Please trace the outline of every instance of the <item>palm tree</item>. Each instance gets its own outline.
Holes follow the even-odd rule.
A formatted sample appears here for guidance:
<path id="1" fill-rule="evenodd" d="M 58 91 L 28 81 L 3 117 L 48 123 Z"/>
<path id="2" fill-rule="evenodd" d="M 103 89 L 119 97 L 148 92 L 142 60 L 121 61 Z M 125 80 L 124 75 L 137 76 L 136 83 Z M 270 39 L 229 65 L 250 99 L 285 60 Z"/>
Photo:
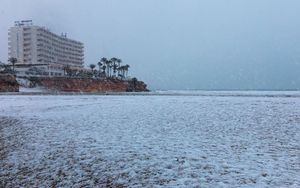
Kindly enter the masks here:
<path id="1" fill-rule="evenodd" d="M 117 59 L 118 58 L 114 57 L 110 59 L 114 64 L 117 60 Z"/>
<path id="2" fill-rule="evenodd" d="M 125 66 L 121 66 L 119 67 L 118 68 L 118 76 L 121 77 L 122 80 L 124 78 L 124 74 Z"/>
<path id="3" fill-rule="evenodd" d="M 123 66 L 119 65 L 122 63 L 122 60 L 115 57 L 112 58 L 108 60 L 108 59 L 104 57 L 103 56 L 97 64 L 99 67 L 99 72 L 101 69 L 103 74 L 104 72 L 105 76 L 110 77 L 113 75 L 116 76 L 116 75 L 121 77 L 124 78 L 128 73 L 128 68 L 130 67 L 128 64 Z M 90 64 L 90 68 L 91 68 L 93 72 L 93 69 L 96 67 L 92 68 Z"/>
<path id="4" fill-rule="evenodd" d="M 114 77 L 117 71 L 118 66 L 115 62 L 112 66 L 114 75 Z"/>
<path id="5" fill-rule="evenodd" d="M 101 69 L 103 64 L 102 64 L 100 60 L 97 64 L 99 68 L 99 71 L 98 76 L 102 75 L 101 74 Z"/>
<path id="6" fill-rule="evenodd" d="M 105 64 L 104 66 L 103 64 L 102 69 L 104 74 L 105 74 L 106 68 Z"/>
<path id="7" fill-rule="evenodd" d="M 97 64 L 99 68 L 99 72 L 101 69 L 102 64 L 100 60 Z"/>
<path id="8" fill-rule="evenodd" d="M 127 64 L 124 66 L 125 74 L 126 72 L 126 78 L 128 75 L 128 70 L 130 66 Z"/>
<path id="9" fill-rule="evenodd" d="M 102 65 L 102 69 L 104 74 L 106 75 L 106 68 L 108 68 L 104 65 L 106 65 L 108 60 L 106 59 L 108 58 L 102 57 L 100 61 Z"/>
<path id="10" fill-rule="evenodd" d="M 94 68 L 97 66 L 95 64 L 91 64 L 89 65 L 92 71 L 93 72 L 94 72 Z"/>
<path id="11" fill-rule="evenodd" d="M 12 64 L 13 68 L 13 73 L 15 70 L 15 65 L 18 61 L 17 58 L 13 57 L 11 57 L 7 60 Z"/>
<path id="12" fill-rule="evenodd" d="M 117 59 L 118 66 L 120 67 L 120 65 L 122 62 L 122 60 L 121 59 Z"/>
<path id="13" fill-rule="evenodd" d="M 88 66 L 90 66 L 92 73 L 92 78 L 95 74 L 94 68 L 97 66 L 95 64 L 91 64 Z"/>
<path id="14" fill-rule="evenodd" d="M 117 74 L 119 75 L 120 71 L 119 73 L 120 63 L 121 65 L 122 61 L 121 59 L 117 59 L 118 67 L 117 71 L 118 70 Z"/>
<path id="15" fill-rule="evenodd" d="M 103 63 L 107 61 L 107 58 L 103 57 L 102 57 L 100 61 Z"/>
<path id="16" fill-rule="evenodd" d="M 117 64 L 116 64 L 118 59 L 114 57 L 109 60 L 112 62 L 111 68 L 112 66 L 114 76 L 116 74 Z"/>
<path id="17" fill-rule="evenodd" d="M 106 73 L 105 73 L 108 78 L 109 76 L 109 63 L 108 59 L 105 63 L 106 71 Z"/>
<path id="18" fill-rule="evenodd" d="M 112 66 L 110 65 L 112 65 L 112 61 L 110 60 L 109 59 L 106 63 L 107 69 L 107 73 L 110 78 L 111 70 Z"/>

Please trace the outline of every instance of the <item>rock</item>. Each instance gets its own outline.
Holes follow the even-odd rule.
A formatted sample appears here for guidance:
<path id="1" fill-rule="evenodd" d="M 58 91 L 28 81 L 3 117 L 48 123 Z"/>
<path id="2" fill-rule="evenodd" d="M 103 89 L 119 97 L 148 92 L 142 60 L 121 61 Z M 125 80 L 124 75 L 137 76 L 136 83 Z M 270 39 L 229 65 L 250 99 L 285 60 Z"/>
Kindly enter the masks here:
<path id="1" fill-rule="evenodd" d="M 40 86 L 45 88 L 49 90 L 57 91 L 70 92 L 139 92 L 148 91 L 147 86 L 144 82 L 135 80 L 135 82 L 131 81 L 126 81 L 115 79 L 110 79 L 102 80 L 98 79 L 82 78 L 69 78 L 57 77 L 39 78 L 35 77 L 37 78 L 31 78 L 30 80 Z"/>
<path id="2" fill-rule="evenodd" d="M 15 76 L 10 74 L 1 74 L 0 72 L 0 92 L 19 92 L 19 85 L 17 81 Z"/>

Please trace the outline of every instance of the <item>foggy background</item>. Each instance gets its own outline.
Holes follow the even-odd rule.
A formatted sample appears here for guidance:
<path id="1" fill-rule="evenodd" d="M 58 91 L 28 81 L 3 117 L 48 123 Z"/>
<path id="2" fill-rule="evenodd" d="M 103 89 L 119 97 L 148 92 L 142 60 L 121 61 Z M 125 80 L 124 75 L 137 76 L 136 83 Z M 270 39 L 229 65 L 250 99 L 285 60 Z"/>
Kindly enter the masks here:
<path id="1" fill-rule="evenodd" d="M 8 29 L 18 20 L 31 19 L 35 25 L 45 26 L 57 34 L 66 32 L 70 38 L 83 42 L 85 47 L 85 64 L 97 63 L 101 57 L 117 57 L 122 59 L 125 64 L 130 64 L 130 74 L 147 83 L 150 89 L 252 89 L 267 89 L 271 90 L 286 89 L 300 89 L 300 0 L 253 0 L 249 1 L 233 0 L 223 1 L 217 0 L 97 0 L 0 0 L 0 61 L 7 62 Z"/>

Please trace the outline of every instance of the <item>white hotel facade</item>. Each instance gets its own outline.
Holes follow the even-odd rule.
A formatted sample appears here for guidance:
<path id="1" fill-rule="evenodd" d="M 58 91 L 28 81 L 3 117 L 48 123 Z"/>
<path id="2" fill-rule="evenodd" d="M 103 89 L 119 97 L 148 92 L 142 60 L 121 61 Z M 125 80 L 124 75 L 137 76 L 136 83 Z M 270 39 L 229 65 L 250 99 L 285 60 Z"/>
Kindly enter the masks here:
<path id="1" fill-rule="evenodd" d="M 38 67 L 43 69 L 47 72 L 49 76 L 61 76 L 64 72 L 63 70 L 66 65 L 73 69 L 83 69 L 84 61 L 84 48 L 83 43 L 78 41 L 67 38 L 66 34 L 58 35 L 51 32 L 47 29 L 43 27 L 33 25 L 31 20 L 26 20 L 24 21 L 19 21 L 15 22 L 15 26 L 9 29 L 9 57 L 17 58 L 16 69 L 21 74 L 26 71 L 30 67 Z"/>

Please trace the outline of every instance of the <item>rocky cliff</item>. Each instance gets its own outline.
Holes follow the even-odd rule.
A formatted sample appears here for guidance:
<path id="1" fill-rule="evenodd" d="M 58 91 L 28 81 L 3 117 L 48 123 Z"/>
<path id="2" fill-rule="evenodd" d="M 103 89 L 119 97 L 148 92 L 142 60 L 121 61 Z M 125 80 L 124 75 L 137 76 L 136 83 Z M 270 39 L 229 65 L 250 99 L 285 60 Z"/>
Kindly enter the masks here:
<path id="1" fill-rule="evenodd" d="M 114 79 L 101 80 L 95 79 L 70 78 L 54 77 L 56 78 L 31 78 L 31 81 L 35 83 L 36 85 L 41 86 L 49 90 L 55 91 L 72 92 L 139 92 L 148 91 L 147 86 L 144 82 L 133 79 L 132 81 L 126 81 Z"/>
<path id="2" fill-rule="evenodd" d="M 18 92 L 19 90 L 19 85 L 17 81 L 16 82 L 16 77 L 10 74 L 1 74 L 0 72 L 0 92 Z"/>

